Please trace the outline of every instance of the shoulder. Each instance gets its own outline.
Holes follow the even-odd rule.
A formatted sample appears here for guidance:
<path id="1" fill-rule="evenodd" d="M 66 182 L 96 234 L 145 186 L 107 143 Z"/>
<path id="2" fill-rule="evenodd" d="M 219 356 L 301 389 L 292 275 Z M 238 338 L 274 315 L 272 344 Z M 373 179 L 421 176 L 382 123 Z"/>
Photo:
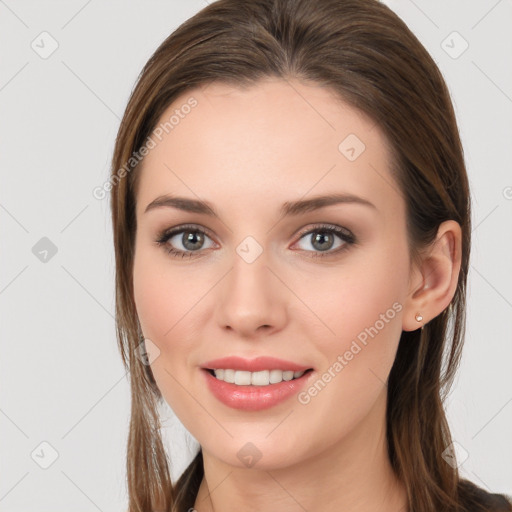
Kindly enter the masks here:
<path id="1" fill-rule="evenodd" d="M 469 480 L 461 479 L 459 483 L 459 495 L 464 508 L 467 512 L 512 512 L 512 497 L 504 494 L 489 492 L 470 481 Z"/>

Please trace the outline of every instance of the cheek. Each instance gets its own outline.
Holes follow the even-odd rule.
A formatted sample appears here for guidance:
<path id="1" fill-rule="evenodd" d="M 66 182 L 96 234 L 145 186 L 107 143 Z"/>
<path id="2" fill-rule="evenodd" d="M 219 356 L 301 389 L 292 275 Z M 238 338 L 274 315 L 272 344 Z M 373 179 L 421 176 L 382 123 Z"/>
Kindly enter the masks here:
<path id="1" fill-rule="evenodd" d="M 298 397 L 309 431 L 324 430 L 327 438 L 347 435 L 369 412 L 385 393 L 385 384 L 394 361 L 401 332 L 401 302 L 400 287 L 396 282 L 397 276 L 389 272 L 386 264 L 379 266 L 376 260 L 374 266 L 338 273 L 338 284 L 335 275 L 319 285 L 314 294 L 309 291 L 309 300 L 318 315 L 329 328 L 322 327 L 313 334 L 310 327 L 309 332 L 315 344 L 315 349 L 322 353 L 322 364 L 317 379 Z"/>
<path id="2" fill-rule="evenodd" d="M 166 261 L 165 253 L 162 248 L 162 255 L 155 253 L 155 249 L 143 249 L 136 254 L 133 271 L 134 293 L 135 304 L 144 334 L 149 338 L 153 337 L 161 342 L 176 337 L 175 333 L 187 325 L 187 315 L 192 314 L 194 307 L 205 291 L 190 275 L 179 266 Z"/>
<path id="3" fill-rule="evenodd" d="M 172 295 L 162 281 L 150 259 L 139 253 L 135 258 L 133 274 L 134 298 L 137 312 L 141 325 L 145 337 L 155 340 L 161 338 L 166 331 L 172 326 L 172 319 L 169 315 L 170 312 L 175 310 L 174 305 L 170 300 L 172 300 Z"/>
<path id="4" fill-rule="evenodd" d="M 137 312 L 144 336 L 158 347 L 158 356 L 152 361 L 151 369 L 157 385 L 166 401 L 176 413 L 183 417 L 191 404 L 187 402 L 187 395 L 183 393 L 183 384 L 189 381 L 187 359 L 193 350 L 194 338 L 191 334 L 190 328 L 194 313 L 194 307 L 204 291 L 191 284 L 185 273 L 167 263 L 164 256 L 156 255 L 154 251 L 142 250 L 136 253 L 133 272 L 134 298 Z"/>
<path id="5" fill-rule="evenodd" d="M 377 324 L 379 331 L 389 331 L 391 324 L 401 325 L 399 312 L 402 308 L 403 293 L 406 276 L 401 274 L 400 268 L 401 264 L 399 254 L 389 258 L 382 257 L 382 252 L 377 250 L 360 257 L 355 257 L 339 268 L 323 269 L 315 275 L 314 279 L 295 280 L 293 288 L 296 293 L 309 308 L 302 316 L 307 324 L 315 327 L 315 337 L 327 350 L 329 346 L 339 351 L 359 335 L 364 339 L 365 330 Z M 394 328 L 395 334 L 400 332 L 402 327 Z"/>
<path id="6" fill-rule="evenodd" d="M 348 428 L 350 422 L 357 422 L 372 406 L 382 391 L 394 361 L 402 329 L 403 290 L 406 279 L 406 258 L 402 261 L 402 253 L 375 246 L 375 250 L 366 252 L 343 267 L 321 275 L 317 274 L 314 287 L 302 285 L 297 291 L 322 321 L 322 325 L 305 317 L 303 327 L 314 341 L 315 349 L 322 353 L 322 366 L 319 370 L 320 383 L 306 391 L 302 403 L 310 402 L 312 417 L 322 417 L 322 411 L 330 404 L 340 404 L 340 410 L 332 413 L 337 419 L 337 425 L 343 424 Z M 351 411 L 350 418 L 345 417 L 346 411 Z"/>
<path id="7" fill-rule="evenodd" d="M 153 342 L 158 348 L 158 357 L 152 362 L 151 367 L 155 380 L 166 400 L 176 412 L 181 409 L 181 404 L 185 399 L 181 385 L 195 377 L 198 362 L 197 355 L 204 335 L 201 331 L 205 324 L 205 316 L 208 312 L 205 308 L 212 285 L 211 275 L 198 271 L 193 271 L 185 266 L 168 261 L 164 250 L 161 255 L 152 248 L 143 248 L 136 253 L 133 271 L 134 301 L 144 336 Z"/>

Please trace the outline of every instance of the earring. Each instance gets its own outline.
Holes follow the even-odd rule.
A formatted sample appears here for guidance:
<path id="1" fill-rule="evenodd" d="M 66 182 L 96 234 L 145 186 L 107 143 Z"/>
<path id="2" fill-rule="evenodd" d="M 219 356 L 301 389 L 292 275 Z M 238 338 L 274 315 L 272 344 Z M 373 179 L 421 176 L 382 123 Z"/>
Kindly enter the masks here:
<path id="1" fill-rule="evenodd" d="M 419 322 L 421 322 L 423 319 L 422 315 L 419 313 L 417 313 L 415 317 L 415 319 Z"/>

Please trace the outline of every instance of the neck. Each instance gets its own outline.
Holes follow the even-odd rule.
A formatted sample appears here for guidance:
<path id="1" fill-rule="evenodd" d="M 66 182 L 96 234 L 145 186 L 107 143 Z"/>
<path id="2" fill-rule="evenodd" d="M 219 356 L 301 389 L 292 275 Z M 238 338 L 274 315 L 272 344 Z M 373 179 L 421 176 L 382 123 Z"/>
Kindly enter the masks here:
<path id="1" fill-rule="evenodd" d="M 365 512 L 373 511 L 386 512 L 408 512 L 406 489 L 396 477 L 390 464 L 387 449 L 385 423 L 385 392 L 368 416 L 352 430 L 350 434 L 328 449 L 294 466 L 281 466 L 267 471 L 254 468 L 239 468 L 226 464 L 203 450 L 204 475 L 194 506 L 196 512 L 233 512 L 241 510 L 249 512 L 269 512 L 277 509 L 281 512 L 300 512 L 318 510 L 324 511 Z"/>

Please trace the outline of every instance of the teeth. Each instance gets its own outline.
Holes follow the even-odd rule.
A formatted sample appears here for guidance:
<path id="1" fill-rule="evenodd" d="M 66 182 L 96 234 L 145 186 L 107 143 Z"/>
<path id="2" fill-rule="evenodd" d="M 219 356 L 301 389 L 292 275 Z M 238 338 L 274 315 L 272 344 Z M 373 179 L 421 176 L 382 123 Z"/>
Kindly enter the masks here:
<path id="1" fill-rule="evenodd" d="M 302 371 L 284 371 L 276 369 L 270 370 L 266 370 L 255 372 L 244 371 L 229 369 L 215 369 L 214 373 L 217 379 L 230 383 L 247 386 L 247 385 L 264 386 L 279 383 L 283 381 L 289 381 L 300 377 L 306 372 Z"/>

